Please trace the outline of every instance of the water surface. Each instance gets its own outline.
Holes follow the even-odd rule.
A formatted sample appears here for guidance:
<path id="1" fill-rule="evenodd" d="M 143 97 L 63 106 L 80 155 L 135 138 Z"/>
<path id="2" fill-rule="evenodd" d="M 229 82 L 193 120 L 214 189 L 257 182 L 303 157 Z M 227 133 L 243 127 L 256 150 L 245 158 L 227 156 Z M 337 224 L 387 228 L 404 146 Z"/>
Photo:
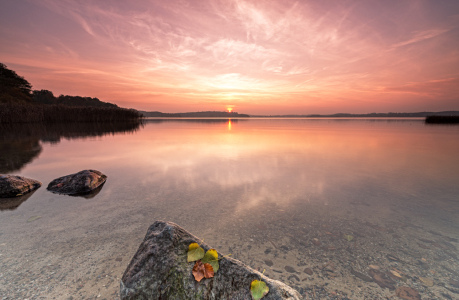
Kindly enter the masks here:
<path id="1" fill-rule="evenodd" d="M 459 196 L 459 126 L 430 126 L 418 119 L 206 119 L 155 119 L 141 126 L 26 126 L 3 129 L 0 144 L 0 173 L 17 174 L 43 181 L 43 187 L 25 199 L 0 206 L 0 292 L 5 299 L 66 299 L 72 295 L 75 299 L 118 299 L 119 279 L 144 236 L 149 225 L 158 220 L 172 221 L 182 226 L 225 254 L 230 253 L 245 263 L 293 286 L 307 299 L 381 299 L 395 295 L 394 287 L 407 286 L 415 289 L 426 299 L 453 299 L 459 297 L 458 276 Z M 99 194 L 87 198 L 56 195 L 45 190 L 52 179 L 84 169 L 98 169 L 109 177 Z M 381 287 L 381 282 L 366 282 L 360 274 L 370 277 L 376 267 L 389 287 Z"/>

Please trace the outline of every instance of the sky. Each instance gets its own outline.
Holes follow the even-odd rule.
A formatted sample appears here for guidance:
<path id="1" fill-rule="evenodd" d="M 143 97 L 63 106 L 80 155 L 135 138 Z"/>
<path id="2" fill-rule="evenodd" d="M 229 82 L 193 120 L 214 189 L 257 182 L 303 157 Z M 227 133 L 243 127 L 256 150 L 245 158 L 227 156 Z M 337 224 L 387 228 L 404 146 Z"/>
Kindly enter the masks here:
<path id="1" fill-rule="evenodd" d="M 182 112 L 232 109 L 240 113 L 259 114 L 309 114 L 436 111 L 459 110 L 459 0 L 300 0 L 166 0 L 6 0 L 0 2 L 0 61 L 28 80 L 34 88 L 51 90 L 56 96 L 61 94 L 94 97 L 124 107 L 150 111 Z"/>

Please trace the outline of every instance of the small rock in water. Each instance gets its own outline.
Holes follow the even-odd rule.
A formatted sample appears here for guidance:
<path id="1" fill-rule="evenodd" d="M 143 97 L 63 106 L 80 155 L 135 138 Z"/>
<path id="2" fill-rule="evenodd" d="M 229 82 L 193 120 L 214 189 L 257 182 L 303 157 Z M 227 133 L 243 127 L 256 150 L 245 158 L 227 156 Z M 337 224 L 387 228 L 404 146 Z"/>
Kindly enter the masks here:
<path id="1" fill-rule="evenodd" d="M 312 269 L 308 268 L 306 268 L 304 269 L 304 273 L 305 273 L 309 275 L 313 275 L 313 273 Z"/>
<path id="2" fill-rule="evenodd" d="M 270 260 L 265 260 L 265 262 L 264 260 L 265 264 L 269 266 L 269 267 L 273 266 L 273 262 Z"/>
<path id="3" fill-rule="evenodd" d="M 54 193 L 69 195 L 82 195 L 87 194 L 96 189 L 100 187 L 106 182 L 107 176 L 99 171 L 95 170 L 83 170 L 83 171 L 58 178 L 49 183 L 47 190 L 48 190 Z"/>
<path id="4" fill-rule="evenodd" d="M 434 284 L 433 280 L 429 278 L 421 277 L 419 278 L 424 285 L 428 287 L 432 287 Z"/>
<path id="5" fill-rule="evenodd" d="M 379 266 L 373 265 L 369 265 L 369 268 L 372 269 L 379 270 L 380 269 Z"/>
<path id="6" fill-rule="evenodd" d="M 369 273 L 375 282 L 382 288 L 389 288 L 390 290 L 394 290 L 395 288 L 394 284 L 396 283 L 389 277 L 384 273 L 380 271 L 371 269 L 369 272 Z"/>
<path id="7" fill-rule="evenodd" d="M 459 281 L 457 280 L 453 280 L 452 278 L 449 282 L 450 285 L 454 287 L 459 288 Z"/>
<path id="8" fill-rule="evenodd" d="M 321 242 L 316 238 L 315 237 L 312 241 L 313 244 L 317 246 L 320 246 L 321 244 Z"/>
<path id="9" fill-rule="evenodd" d="M 386 256 L 389 260 L 397 262 L 401 261 L 400 260 L 399 258 L 391 254 L 387 254 Z"/>
<path id="10" fill-rule="evenodd" d="M 9 175 L 0 175 L 0 198 L 9 198 L 21 196 L 34 190 L 38 189 L 42 185 L 39 181 L 27 178 L 21 176 Z"/>
<path id="11" fill-rule="evenodd" d="M 351 268 L 351 274 L 352 274 L 357 277 L 366 282 L 371 282 L 374 280 L 371 277 L 367 276 L 364 274 L 354 270 L 354 269 Z"/>
<path id="12" fill-rule="evenodd" d="M 421 296 L 419 295 L 418 291 L 412 288 L 404 286 L 397 288 L 396 293 L 397 297 L 408 300 L 421 300 Z"/>
<path id="13" fill-rule="evenodd" d="M 297 280 L 298 281 L 300 281 L 299 277 L 298 277 L 294 274 L 290 275 L 288 278 L 288 280 L 291 280 L 293 278 Z"/>
<path id="14" fill-rule="evenodd" d="M 290 273 L 296 273 L 296 271 L 293 267 L 289 266 L 285 266 L 285 270 Z"/>

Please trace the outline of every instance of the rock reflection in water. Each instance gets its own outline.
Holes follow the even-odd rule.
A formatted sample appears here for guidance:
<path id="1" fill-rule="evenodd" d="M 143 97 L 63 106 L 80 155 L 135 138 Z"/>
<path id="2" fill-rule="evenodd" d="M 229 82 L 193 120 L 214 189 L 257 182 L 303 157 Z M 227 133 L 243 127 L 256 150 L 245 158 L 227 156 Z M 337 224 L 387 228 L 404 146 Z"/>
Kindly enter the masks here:
<path id="1" fill-rule="evenodd" d="M 32 191 L 22 196 L 11 198 L 0 198 L 0 211 L 11 210 L 16 210 L 20 205 L 31 197 L 35 192 L 36 191 Z"/>
<path id="2" fill-rule="evenodd" d="M 58 144 L 63 139 L 82 139 L 94 137 L 100 137 L 108 135 L 132 133 L 138 130 L 143 124 L 139 122 L 120 122 L 118 123 L 58 123 L 54 124 L 34 123 L 0 124 L 0 173 L 10 173 L 18 171 L 38 157 L 42 151 L 42 143 Z"/>

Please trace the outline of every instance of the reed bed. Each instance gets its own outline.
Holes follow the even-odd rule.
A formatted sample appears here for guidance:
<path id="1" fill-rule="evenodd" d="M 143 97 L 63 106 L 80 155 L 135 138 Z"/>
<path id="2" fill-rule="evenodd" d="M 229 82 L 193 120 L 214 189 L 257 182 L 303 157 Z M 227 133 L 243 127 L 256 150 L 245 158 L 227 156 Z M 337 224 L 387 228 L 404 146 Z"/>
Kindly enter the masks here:
<path id="1" fill-rule="evenodd" d="M 134 110 L 119 108 L 88 107 L 57 105 L 31 105 L 4 103 L 0 103 L 0 123 L 30 123 L 34 122 L 55 123 L 88 122 L 121 122 L 139 120 L 143 117 L 141 114 Z"/>
<path id="2" fill-rule="evenodd" d="M 425 121 L 426 123 L 433 124 L 458 124 L 459 122 L 459 116 L 428 116 Z"/>

